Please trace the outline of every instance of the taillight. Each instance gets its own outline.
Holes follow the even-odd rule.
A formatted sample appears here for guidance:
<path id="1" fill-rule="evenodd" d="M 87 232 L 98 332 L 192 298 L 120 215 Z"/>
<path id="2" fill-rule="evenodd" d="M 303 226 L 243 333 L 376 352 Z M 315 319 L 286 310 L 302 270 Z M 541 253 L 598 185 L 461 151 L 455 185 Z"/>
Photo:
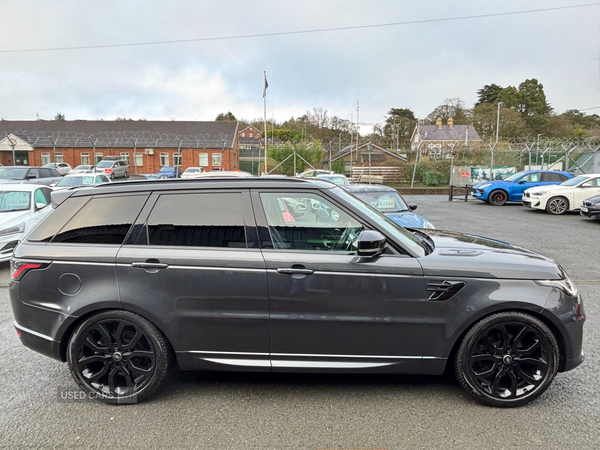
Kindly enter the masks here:
<path id="1" fill-rule="evenodd" d="M 112 173 L 112 169 L 108 168 L 104 169 L 105 173 Z"/>
<path id="2" fill-rule="evenodd" d="M 18 281 L 23 278 L 24 275 L 31 270 L 36 269 L 48 267 L 49 263 L 34 263 L 21 261 L 17 261 L 11 260 L 11 280 Z"/>

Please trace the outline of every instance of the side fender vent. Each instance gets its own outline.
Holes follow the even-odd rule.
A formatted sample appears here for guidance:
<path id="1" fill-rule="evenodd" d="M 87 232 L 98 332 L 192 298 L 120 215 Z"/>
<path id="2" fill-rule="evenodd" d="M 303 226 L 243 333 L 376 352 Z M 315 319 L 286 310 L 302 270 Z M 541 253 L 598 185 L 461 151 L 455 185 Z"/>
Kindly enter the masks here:
<path id="1" fill-rule="evenodd" d="M 432 292 L 428 300 L 437 301 L 441 301 L 448 300 L 462 289 L 466 284 L 466 282 L 460 281 L 444 281 L 440 283 L 427 283 L 427 291 Z"/>

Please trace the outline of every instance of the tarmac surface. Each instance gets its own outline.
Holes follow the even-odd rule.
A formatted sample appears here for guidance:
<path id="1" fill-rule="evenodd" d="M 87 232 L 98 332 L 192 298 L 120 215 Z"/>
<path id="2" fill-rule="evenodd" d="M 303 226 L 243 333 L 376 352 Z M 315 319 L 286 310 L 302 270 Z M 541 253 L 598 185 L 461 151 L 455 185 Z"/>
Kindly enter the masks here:
<path id="1" fill-rule="evenodd" d="M 419 204 L 417 212 L 432 222 L 436 227 L 482 235 L 523 246 L 558 260 L 575 281 L 584 298 L 587 318 L 584 338 L 585 362 L 575 370 L 558 375 L 546 393 L 532 404 L 517 409 L 501 409 L 482 406 L 471 401 L 454 381 L 441 377 L 378 375 L 336 375 L 217 373 L 186 373 L 161 393 L 138 405 L 109 406 L 90 401 L 60 400 L 63 392 L 78 392 L 65 365 L 33 352 L 22 345 L 15 332 L 6 288 L 0 287 L 0 448 L 95 448 L 328 449 L 466 449 L 495 448 L 562 449 L 567 448 L 590 449 L 600 447 L 600 353 L 596 346 L 600 341 L 600 223 L 574 214 L 554 216 L 515 205 L 495 207 L 479 202 L 447 202 L 447 196 L 405 196 L 406 200 Z M 0 264 L 0 285 L 8 284 L 8 263 Z"/>

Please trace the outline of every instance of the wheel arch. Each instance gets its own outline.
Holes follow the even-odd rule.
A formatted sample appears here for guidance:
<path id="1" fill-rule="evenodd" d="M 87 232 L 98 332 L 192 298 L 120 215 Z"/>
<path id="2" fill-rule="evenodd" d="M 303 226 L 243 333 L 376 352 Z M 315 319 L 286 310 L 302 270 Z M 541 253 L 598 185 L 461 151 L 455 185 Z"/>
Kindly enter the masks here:
<path id="1" fill-rule="evenodd" d="M 491 196 L 494 192 L 499 191 L 503 192 L 506 196 L 508 202 L 510 197 L 510 196 L 507 190 L 502 187 L 497 187 L 495 188 L 490 190 L 489 194 L 487 196 L 487 201 L 489 204 L 491 200 Z"/>
<path id="2" fill-rule="evenodd" d="M 478 323 L 485 318 L 495 314 L 506 312 L 515 312 L 527 314 L 543 322 L 550 329 L 557 341 L 559 349 L 559 364 L 558 371 L 563 372 L 566 364 L 566 343 L 562 333 L 555 323 L 549 318 L 541 312 L 526 308 L 510 307 L 512 308 L 489 311 L 482 315 L 475 318 L 461 331 L 455 340 L 450 351 L 446 362 L 445 373 L 452 373 L 454 361 L 458 350 L 467 333 Z"/>
<path id="3" fill-rule="evenodd" d="M 66 362 L 66 354 L 69 341 L 71 337 L 79 325 L 92 316 L 102 313 L 112 311 L 127 311 L 138 315 L 152 324 L 162 333 L 165 338 L 167 343 L 174 352 L 174 348 L 168 335 L 165 331 L 160 321 L 152 315 L 138 308 L 126 308 L 103 305 L 102 306 L 92 310 L 86 311 L 71 322 L 60 332 L 60 336 L 59 357 L 62 362 Z"/>

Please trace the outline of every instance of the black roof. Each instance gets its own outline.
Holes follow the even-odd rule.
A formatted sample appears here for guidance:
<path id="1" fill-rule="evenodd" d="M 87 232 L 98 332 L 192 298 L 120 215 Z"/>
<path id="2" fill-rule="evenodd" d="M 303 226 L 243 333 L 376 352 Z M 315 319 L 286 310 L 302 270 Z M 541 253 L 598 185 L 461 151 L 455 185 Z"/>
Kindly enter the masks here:
<path id="1" fill-rule="evenodd" d="M 91 141 L 95 141 L 97 147 L 122 147 L 131 148 L 135 140 L 138 148 L 176 148 L 181 143 L 182 147 L 191 148 L 232 148 L 236 136 L 237 122 L 164 121 L 88 121 L 84 120 L 64 121 L 12 121 L 0 120 L 0 139 L 7 135 L 14 134 L 35 147 L 52 147 L 54 140 L 57 147 L 83 147 L 88 148 L 92 146 Z"/>

